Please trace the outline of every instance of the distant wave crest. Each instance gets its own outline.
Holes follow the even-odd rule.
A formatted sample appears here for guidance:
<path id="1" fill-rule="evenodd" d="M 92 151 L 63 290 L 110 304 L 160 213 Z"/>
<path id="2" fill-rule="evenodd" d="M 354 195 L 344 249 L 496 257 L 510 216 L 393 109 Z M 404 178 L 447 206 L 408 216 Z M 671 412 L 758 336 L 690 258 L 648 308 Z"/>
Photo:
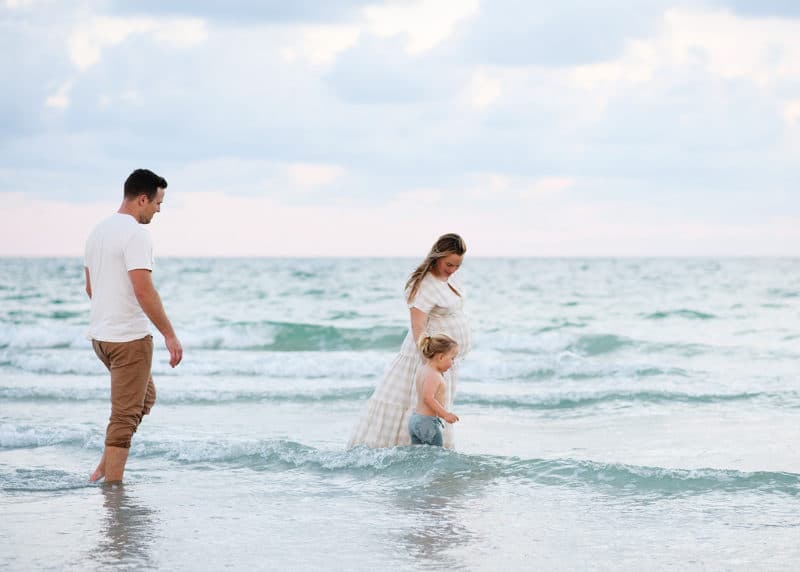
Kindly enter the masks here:
<path id="1" fill-rule="evenodd" d="M 262 321 L 227 323 L 188 331 L 181 336 L 184 349 L 228 350 L 253 350 L 291 352 L 296 351 L 326 351 L 380 349 L 399 349 L 407 328 L 386 326 L 352 327 L 304 323 Z M 19 325 L 0 333 L 0 349 L 24 350 L 29 349 L 56 349 L 89 347 L 85 335 L 88 326 L 60 325 L 56 328 L 40 325 Z"/>
<path id="2" fill-rule="evenodd" d="M 575 410 L 584 408 L 676 403 L 690 405 L 697 405 L 743 401 L 756 401 L 769 402 L 785 407 L 800 407 L 800 393 L 794 392 L 690 393 L 670 391 L 632 391 L 612 390 L 581 393 L 555 393 L 516 395 L 494 395 L 464 391 L 460 392 L 456 399 L 456 406 L 466 405 L 493 408 L 505 408 L 517 410 Z M 163 391 L 159 396 L 159 403 L 174 405 L 218 405 L 222 403 L 316 403 L 357 402 L 367 399 L 375 388 L 371 385 L 302 390 L 248 389 L 186 389 Z M 25 387 L 0 387 L 0 400 L 24 402 L 68 402 L 107 401 L 109 397 L 108 389 L 103 387 L 69 388 Z M 0 448 L 13 446 L 16 433 L 6 432 L 0 425 Z M 41 428 L 36 438 L 43 444 L 49 444 L 49 440 L 56 437 L 45 428 Z"/>
<path id="3" fill-rule="evenodd" d="M 656 312 L 646 315 L 645 318 L 651 320 L 660 320 L 670 318 L 680 318 L 692 320 L 710 320 L 718 317 L 713 314 L 686 309 L 676 309 L 678 310 L 662 311 Z"/>

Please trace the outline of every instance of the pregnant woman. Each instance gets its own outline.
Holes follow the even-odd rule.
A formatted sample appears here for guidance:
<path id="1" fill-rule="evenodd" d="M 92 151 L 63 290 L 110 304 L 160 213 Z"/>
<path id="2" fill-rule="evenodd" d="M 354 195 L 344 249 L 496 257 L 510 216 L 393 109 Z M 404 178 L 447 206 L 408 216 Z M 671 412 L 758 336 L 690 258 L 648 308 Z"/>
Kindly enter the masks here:
<path id="1" fill-rule="evenodd" d="M 410 313 L 410 329 L 397 356 L 368 402 L 364 413 L 349 443 L 349 447 L 363 445 L 375 448 L 410 444 L 408 429 L 408 419 L 417 400 L 414 381 L 417 369 L 423 361 L 417 343 L 422 334 L 446 334 L 458 343 L 460 359 L 468 352 L 471 344 L 471 335 L 463 309 L 464 294 L 462 289 L 451 282 L 451 278 L 461 265 L 466 249 L 463 239 L 458 234 L 445 234 L 436 241 L 426 258 L 408 279 L 405 290 L 406 300 Z M 445 374 L 446 389 L 444 407 L 450 411 L 455 393 L 458 366 L 456 362 Z M 453 448 L 454 440 L 452 424 L 445 424 L 443 447 Z"/>

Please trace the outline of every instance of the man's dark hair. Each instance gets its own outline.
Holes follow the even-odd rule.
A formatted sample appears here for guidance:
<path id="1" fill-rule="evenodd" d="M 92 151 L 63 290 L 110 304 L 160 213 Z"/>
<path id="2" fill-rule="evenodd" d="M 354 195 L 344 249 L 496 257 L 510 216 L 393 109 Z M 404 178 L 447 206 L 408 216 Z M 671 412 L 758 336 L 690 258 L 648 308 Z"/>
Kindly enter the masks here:
<path id="1" fill-rule="evenodd" d="M 124 184 L 124 197 L 127 199 L 136 199 L 140 194 L 145 194 L 149 201 L 153 201 L 157 193 L 158 188 L 167 188 L 167 183 L 165 179 L 146 169 L 137 169 L 130 174 Z"/>

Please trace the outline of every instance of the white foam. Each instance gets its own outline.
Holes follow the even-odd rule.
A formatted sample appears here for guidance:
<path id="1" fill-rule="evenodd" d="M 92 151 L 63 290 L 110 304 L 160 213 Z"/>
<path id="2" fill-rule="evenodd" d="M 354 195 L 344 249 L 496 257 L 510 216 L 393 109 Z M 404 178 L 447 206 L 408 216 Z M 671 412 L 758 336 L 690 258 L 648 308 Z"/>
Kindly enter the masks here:
<path id="1" fill-rule="evenodd" d="M 93 438 L 98 436 L 90 429 L 78 429 L 71 427 L 46 426 L 40 427 L 5 423 L 0 425 L 0 448 L 7 449 L 37 447 L 71 443 L 80 444 L 85 446 L 91 442 Z"/>

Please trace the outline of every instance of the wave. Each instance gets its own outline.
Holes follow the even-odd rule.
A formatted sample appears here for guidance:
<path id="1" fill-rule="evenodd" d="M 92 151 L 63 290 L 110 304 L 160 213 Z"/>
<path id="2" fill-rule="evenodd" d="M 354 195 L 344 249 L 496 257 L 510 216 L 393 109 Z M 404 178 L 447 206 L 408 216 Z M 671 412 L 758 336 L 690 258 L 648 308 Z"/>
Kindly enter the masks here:
<path id="1" fill-rule="evenodd" d="M 539 333 L 544 333 L 555 332 L 561 330 L 575 329 L 579 329 L 587 327 L 587 324 L 582 322 L 574 322 L 567 320 L 563 320 L 548 326 L 543 327 L 538 330 Z"/>
<path id="2" fill-rule="evenodd" d="M 566 410 L 618 404 L 633 405 L 664 404 L 674 403 L 695 405 L 762 400 L 784 407 L 800 407 L 800 394 L 793 392 L 692 393 L 665 391 L 627 391 L 623 390 L 582 392 L 555 392 L 521 395 L 475 393 L 465 389 L 456 396 L 456 406 L 467 405 L 479 407 L 525 410 Z M 237 403 L 317 403 L 358 402 L 367 399 L 374 391 L 374 383 L 363 385 L 350 385 L 343 387 L 311 387 L 304 389 L 277 390 L 273 387 L 219 388 L 170 387 L 159 391 L 159 404 L 182 405 L 215 405 Z M 0 387 L 0 400 L 7 402 L 70 402 L 109 401 L 109 388 L 103 385 L 88 387 L 26 386 Z M 0 428 L 0 448 L 6 441 Z"/>
<path id="3" fill-rule="evenodd" d="M 783 289 L 779 288 L 772 288 L 767 290 L 768 296 L 777 298 L 788 299 L 796 298 L 800 297 L 800 291 L 796 290 Z"/>
<path id="4" fill-rule="evenodd" d="M 640 466 L 570 459 L 525 459 L 488 455 L 469 455 L 434 447 L 405 447 L 385 449 L 356 448 L 349 450 L 323 450 L 288 440 L 271 440 L 244 442 L 216 441 L 194 441 L 162 442 L 138 441 L 131 450 L 131 455 L 159 459 L 183 465 L 190 469 L 219 465 L 267 472 L 298 471 L 346 475 L 356 479 L 375 478 L 398 480 L 401 487 L 440 487 L 443 479 L 465 483 L 507 480 L 538 485 L 576 488 L 589 486 L 607 494 L 656 496 L 695 495 L 723 492 L 734 493 L 748 492 L 800 496 L 800 473 L 762 471 L 752 472 L 712 468 L 684 469 Z M 50 471 L 17 469 L 0 471 L 0 490 L 57 490 L 89 486 L 85 476 L 56 470 Z"/>
<path id="5" fill-rule="evenodd" d="M 282 403 L 325 403 L 343 401 L 359 401 L 371 396 L 374 386 L 337 388 L 309 391 L 294 391 L 202 389 L 159 390 L 158 404 L 209 405 L 228 403 L 257 403 L 261 402 Z M 28 402 L 70 402 L 109 401 L 109 389 L 105 387 L 59 388 L 42 387 L 0 387 L 0 399 L 9 402 L 13 401 Z M 0 430 L 0 447 L 4 446 L 3 434 Z"/>
<path id="6" fill-rule="evenodd" d="M 567 351 L 571 351 L 586 356 L 594 356 L 612 353 L 624 348 L 632 346 L 636 344 L 633 340 L 612 334 L 594 334 L 581 336 L 574 342 L 566 347 Z"/>
<path id="7" fill-rule="evenodd" d="M 561 325 L 549 326 L 532 331 L 506 331 L 498 329 L 491 329 L 476 333 L 473 341 L 475 349 L 492 351 L 508 355 L 520 354 L 546 357 L 559 356 L 575 357 L 573 356 L 586 357 L 612 353 L 624 348 L 639 346 L 644 342 L 609 333 L 595 333 L 579 335 L 558 330 L 576 329 L 582 327 L 569 322 Z"/>
<path id="8" fill-rule="evenodd" d="M 349 327 L 342 324 L 320 324 L 292 322 L 262 321 L 217 323 L 190 328 L 180 336 L 185 350 L 253 352 L 280 352 L 399 351 L 408 329 L 404 326 L 387 326 Z M 579 336 L 574 331 L 585 326 L 576 322 L 565 322 L 528 332 L 490 331 L 476 331 L 474 343 L 477 349 L 513 354 L 544 356 L 567 354 L 588 357 L 610 354 L 629 348 L 640 348 L 646 351 L 657 351 L 669 348 L 611 333 L 587 333 Z M 73 349 L 91 351 L 86 335 L 88 325 L 62 321 L 54 325 L 43 321 L 32 324 L 19 324 L 12 328 L 0 329 L 0 351 L 9 354 L 27 350 Z M 693 349 L 687 344 L 675 344 L 675 349 Z M 713 351 L 713 347 L 702 346 L 700 352 Z"/>
<path id="9" fill-rule="evenodd" d="M 204 328 L 195 328 L 182 335 L 182 343 L 185 349 L 295 352 L 300 351 L 326 351 L 384 349 L 399 349 L 407 330 L 405 327 L 378 326 L 366 327 L 348 327 L 319 324 L 266 321 L 209 325 Z M 0 332 L 0 349 L 26 350 L 41 349 L 86 348 L 88 343 L 86 337 L 87 325 L 62 323 L 54 326 L 43 323 L 31 324 L 21 324 Z M 63 320 L 78 314 L 64 311 L 47 314 L 52 319 Z"/>
<path id="10" fill-rule="evenodd" d="M 0 449 L 36 448 L 57 445 L 73 445 L 86 446 L 98 442 L 102 445 L 102 434 L 95 430 L 88 428 L 77 429 L 73 427 L 17 425 L 6 423 L 0 425 Z"/>
<path id="11" fill-rule="evenodd" d="M 134 447 L 134 454 L 163 458 L 186 464 L 224 463 L 260 470 L 289 470 L 302 469 L 307 471 L 345 473 L 360 477 L 377 475 L 407 479 L 419 474 L 424 482 L 444 475 L 460 480 L 520 479 L 544 485 L 573 487 L 591 485 L 619 493 L 692 494 L 720 491 L 734 492 L 751 490 L 800 496 L 800 474 L 781 472 L 747 472 L 719 469 L 676 469 L 600 463 L 584 460 L 562 459 L 525 459 L 487 455 L 469 455 L 438 448 L 424 447 L 403 447 L 384 449 L 355 448 L 347 451 L 322 450 L 284 439 L 232 444 L 223 442 L 142 443 Z"/>
<path id="12" fill-rule="evenodd" d="M 800 402 L 796 394 L 787 395 L 755 392 L 751 393 L 717 394 L 696 394 L 650 391 L 641 391 L 637 392 L 612 392 L 579 396 L 561 396 L 555 395 L 550 397 L 532 396 L 478 396 L 467 394 L 457 395 L 455 407 L 462 404 L 479 406 L 527 410 L 564 410 L 585 408 L 610 404 L 640 405 L 655 404 L 678 403 L 692 405 L 699 405 L 763 399 L 782 402 L 790 401 L 796 403 Z"/>
<path id="13" fill-rule="evenodd" d="M 17 350 L 44 349 L 60 349 L 74 347 L 90 347 L 86 336 L 87 326 L 80 326 L 64 324 L 53 325 L 39 324 L 17 324 L 13 327 L 0 329 L 0 349 Z"/>
<path id="14" fill-rule="evenodd" d="M 354 352 L 239 352 L 225 350 L 205 352 L 187 351 L 179 369 L 172 369 L 168 366 L 165 349 L 157 347 L 153 363 L 153 375 L 159 379 L 192 376 L 200 376 L 222 380 L 267 378 L 287 379 L 368 380 L 374 384 L 383 374 L 395 356 L 394 352 L 366 350 Z M 465 381 L 493 380 L 506 382 L 537 383 L 555 380 L 585 380 L 673 378 L 687 378 L 700 372 L 654 363 L 652 359 L 633 362 L 629 359 L 610 362 L 587 359 L 572 353 L 559 353 L 544 355 L 514 353 L 508 354 L 492 351 L 478 351 L 471 354 L 460 367 L 459 377 Z M 67 378 L 77 376 L 95 378 L 107 376 L 107 372 L 88 346 L 82 350 L 67 349 L 16 351 L 0 350 L 0 374 L 27 375 L 32 374 Z M 5 385 L 0 377 L 0 386 Z"/>
<path id="15" fill-rule="evenodd" d="M 676 317 L 692 320 L 709 320 L 717 318 L 717 315 L 686 309 L 676 309 L 678 310 L 665 311 L 661 311 L 649 314 L 643 317 L 649 320 L 659 320 Z"/>
<path id="16" fill-rule="evenodd" d="M 521 374 L 512 376 L 511 379 L 525 380 L 540 380 L 561 379 L 572 380 L 605 379 L 622 376 L 637 379 L 665 376 L 676 377 L 689 377 L 690 373 L 683 369 L 674 367 L 666 368 L 651 366 L 643 366 L 629 365 L 625 367 L 616 366 L 604 369 L 584 369 L 578 372 L 563 366 L 559 369 L 551 368 L 540 368 L 527 371 Z M 505 380 L 506 376 L 499 378 Z"/>
<path id="17" fill-rule="evenodd" d="M 347 379 L 360 379 L 373 378 L 381 374 L 391 361 L 391 356 L 384 351 L 364 350 L 356 352 L 339 351 L 305 352 L 240 352 L 229 350 L 194 351 L 184 349 L 184 360 L 178 369 L 171 369 L 167 362 L 166 352 L 162 345 L 156 348 L 152 369 L 155 377 L 200 376 L 227 378 L 253 378 L 260 377 L 290 379 L 306 378 Z M 80 349 L 65 348 L 21 351 L 0 349 L 0 366 L 9 370 L 42 375 L 65 376 L 107 376 L 107 371 L 93 353 L 87 341 Z"/>
<path id="18" fill-rule="evenodd" d="M 398 349 L 406 332 L 405 328 L 378 326 L 362 328 L 349 328 L 326 325 L 267 321 L 251 323 L 245 322 L 227 325 L 207 333 L 191 334 L 186 337 L 188 347 L 202 349 L 229 349 L 291 352 L 300 351 L 327 351 L 377 349 Z"/>
<path id="19" fill-rule="evenodd" d="M 8 492 L 52 492 L 86 488 L 99 486 L 88 480 L 88 473 L 82 474 L 53 469 L 23 469 L 19 468 L 10 470 L 0 470 L 0 490 Z"/>
<path id="20" fill-rule="evenodd" d="M 513 359 L 531 356 L 547 361 L 558 363 L 569 361 L 588 361 L 592 358 L 618 355 L 627 351 L 626 361 L 635 355 L 650 356 L 669 354 L 669 359 L 674 362 L 676 358 L 703 356 L 726 356 L 763 358 L 763 353 L 755 348 L 747 345 L 725 345 L 718 343 L 699 341 L 655 341 L 642 338 L 635 338 L 608 332 L 587 333 L 548 331 L 541 329 L 534 332 L 506 332 L 495 328 L 476 333 L 474 340 L 474 349 L 466 361 L 471 361 L 477 352 L 491 352 L 503 359 L 497 359 L 499 368 L 509 357 Z"/>
<path id="21" fill-rule="evenodd" d="M 6 301 L 24 301 L 33 300 L 37 299 L 44 298 L 44 295 L 40 293 L 24 293 L 22 294 L 15 294 L 4 296 L 0 299 Z"/>

